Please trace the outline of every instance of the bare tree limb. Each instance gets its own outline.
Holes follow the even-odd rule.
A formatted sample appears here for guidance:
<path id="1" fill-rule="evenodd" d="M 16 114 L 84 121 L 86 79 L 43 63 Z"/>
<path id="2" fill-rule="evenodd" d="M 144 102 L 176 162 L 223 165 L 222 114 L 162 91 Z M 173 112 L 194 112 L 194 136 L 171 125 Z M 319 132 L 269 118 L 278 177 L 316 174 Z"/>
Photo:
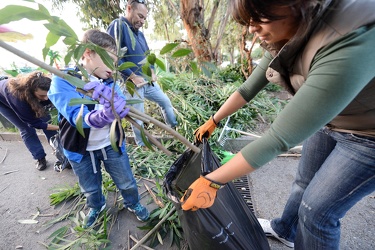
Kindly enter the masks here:
<path id="1" fill-rule="evenodd" d="M 159 127 L 170 133 L 172 135 L 195 152 L 198 153 L 200 152 L 200 149 L 190 142 L 176 131 L 170 127 L 159 121 L 139 111 L 132 107 L 130 107 L 130 111 L 135 114 L 138 115 L 142 116 L 150 120 L 150 122 Z"/>
<path id="2" fill-rule="evenodd" d="M 129 250 L 134 250 L 145 242 L 164 222 L 166 220 L 170 217 L 173 212 L 175 212 L 176 208 L 174 207 L 172 207 L 172 208 L 158 223 L 155 227 L 151 230 L 138 242 Z"/>
<path id="3" fill-rule="evenodd" d="M 134 237 L 135 236 L 130 235 L 129 236 L 134 242 L 138 243 L 140 241 Z M 154 249 L 142 244 L 140 246 L 148 250 L 154 250 Z"/>
<path id="4" fill-rule="evenodd" d="M 217 13 L 220 2 L 220 0 L 215 0 L 213 4 L 214 5 L 212 10 L 211 13 L 207 28 L 207 37 L 209 37 L 211 33 L 214 22 L 215 16 L 216 18 L 216 13 Z"/>
<path id="5" fill-rule="evenodd" d="M 172 154 L 169 150 L 164 147 L 160 142 L 151 135 L 148 131 L 144 130 L 145 135 L 147 136 L 152 143 L 166 154 L 169 156 L 173 155 Z M 141 129 L 140 125 L 130 117 L 126 116 L 125 119 L 127 120 L 133 125 L 139 129 Z"/>
<path id="6" fill-rule="evenodd" d="M 216 45 L 213 52 L 215 56 L 216 54 L 217 56 L 220 45 L 222 40 L 226 25 L 227 25 L 230 14 L 230 9 L 229 5 L 230 1 L 228 1 L 227 10 L 223 20 L 220 24 L 218 32 L 218 37 Z"/>

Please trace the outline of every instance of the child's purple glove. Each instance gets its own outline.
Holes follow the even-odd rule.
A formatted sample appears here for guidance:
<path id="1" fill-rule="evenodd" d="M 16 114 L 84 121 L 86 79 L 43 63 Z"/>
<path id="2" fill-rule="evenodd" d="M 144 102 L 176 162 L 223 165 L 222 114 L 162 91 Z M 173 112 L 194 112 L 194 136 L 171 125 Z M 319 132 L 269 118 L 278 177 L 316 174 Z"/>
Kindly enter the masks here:
<path id="1" fill-rule="evenodd" d="M 98 81 L 93 81 L 84 85 L 83 89 L 87 91 L 92 90 L 93 90 L 92 95 L 92 99 L 99 101 L 99 103 L 103 105 L 105 103 L 106 99 L 109 100 L 111 99 L 112 95 L 112 89 L 109 87 L 103 84 Z"/>
<path id="2" fill-rule="evenodd" d="M 101 110 L 95 110 L 90 112 L 87 117 L 87 122 L 93 127 L 97 128 L 101 128 L 108 124 L 112 123 L 115 118 L 115 116 L 112 111 L 111 105 L 107 100 L 104 104 L 104 108 Z M 114 109 L 121 119 L 125 117 L 128 113 L 129 112 L 129 108 L 125 108 L 126 102 L 123 98 L 116 96 L 114 99 Z"/>
<path id="3" fill-rule="evenodd" d="M 126 104 L 126 100 L 125 99 L 121 97 L 116 95 L 114 98 L 114 108 L 116 112 L 119 116 L 121 119 L 125 117 L 129 112 L 130 108 L 125 108 Z M 108 102 L 107 101 L 104 105 L 104 107 L 109 109 L 111 112 L 110 103 Z M 112 112 L 111 113 L 113 116 Z"/>

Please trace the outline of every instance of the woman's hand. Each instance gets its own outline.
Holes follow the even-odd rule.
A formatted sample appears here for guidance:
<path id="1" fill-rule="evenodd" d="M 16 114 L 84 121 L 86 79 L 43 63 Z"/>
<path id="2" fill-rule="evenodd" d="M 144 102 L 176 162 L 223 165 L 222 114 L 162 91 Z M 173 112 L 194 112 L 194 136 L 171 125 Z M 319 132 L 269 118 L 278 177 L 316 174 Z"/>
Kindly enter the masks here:
<path id="1" fill-rule="evenodd" d="M 216 183 L 202 176 L 192 183 L 181 199 L 182 207 L 183 210 L 188 210 L 195 211 L 201 208 L 207 208 L 212 206 L 216 197 L 217 190 L 221 188 L 223 184 Z"/>

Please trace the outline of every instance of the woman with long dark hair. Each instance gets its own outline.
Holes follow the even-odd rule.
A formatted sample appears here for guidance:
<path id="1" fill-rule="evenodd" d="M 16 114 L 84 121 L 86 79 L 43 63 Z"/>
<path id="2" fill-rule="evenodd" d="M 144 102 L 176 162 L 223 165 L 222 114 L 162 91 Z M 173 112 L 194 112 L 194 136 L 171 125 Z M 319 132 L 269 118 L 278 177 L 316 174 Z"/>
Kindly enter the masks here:
<path id="1" fill-rule="evenodd" d="M 56 134 L 56 130 L 58 130 L 58 126 L 49 124 L 50 117 L 46 108 L 47 106 L 52 105 L 47 96 L 47 94 L 52 80 L 41 72 L 34 72 L 29 74 L 7 79 L 0 81 L 0 113 L 18 128 L 23 141 L 35 160 L 37 160 L 36 168 L 41 171 L 47 167 L 46 154 L 37 134 L 35 129 L 42 129 L 48 141 L 52 136 Z"/>

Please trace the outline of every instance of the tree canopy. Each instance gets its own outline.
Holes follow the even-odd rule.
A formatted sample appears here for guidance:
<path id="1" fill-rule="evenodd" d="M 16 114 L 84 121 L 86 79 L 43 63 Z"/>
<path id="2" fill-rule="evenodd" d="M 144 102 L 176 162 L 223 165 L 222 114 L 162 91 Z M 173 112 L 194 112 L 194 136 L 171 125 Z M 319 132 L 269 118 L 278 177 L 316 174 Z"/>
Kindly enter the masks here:
<path id="1" fill-rule="evenodd" d="M 220 63 L 224 53 L 232 58 L 234 54 L 234 48 L 240 49 L 239 44 L 242 28 L 239 24 L 234 23 L 230 15 L 229 9 L 230 0 L 216 0 L 212 1 L 198 0 L 149 0 L 148 5 L 150 12 L 149 20 L 149 25 L 153 25 L 154 34 L 151 35 L 156 39 L 171 42 L 181 42 L 185 43 L 187 47 L 191 48 L 198 63 L 207 62 Z M 82 23 L 86 24 L 88 28 L 106 28 L 111 21 L 125 14 L 125 1 L 119 0 L 52 0 L 54 7 L 59 8 L 63 7 L 67 3 L 75 3 L 79 8 L 81 12 L 77 13 L 80 16 Z"/>

